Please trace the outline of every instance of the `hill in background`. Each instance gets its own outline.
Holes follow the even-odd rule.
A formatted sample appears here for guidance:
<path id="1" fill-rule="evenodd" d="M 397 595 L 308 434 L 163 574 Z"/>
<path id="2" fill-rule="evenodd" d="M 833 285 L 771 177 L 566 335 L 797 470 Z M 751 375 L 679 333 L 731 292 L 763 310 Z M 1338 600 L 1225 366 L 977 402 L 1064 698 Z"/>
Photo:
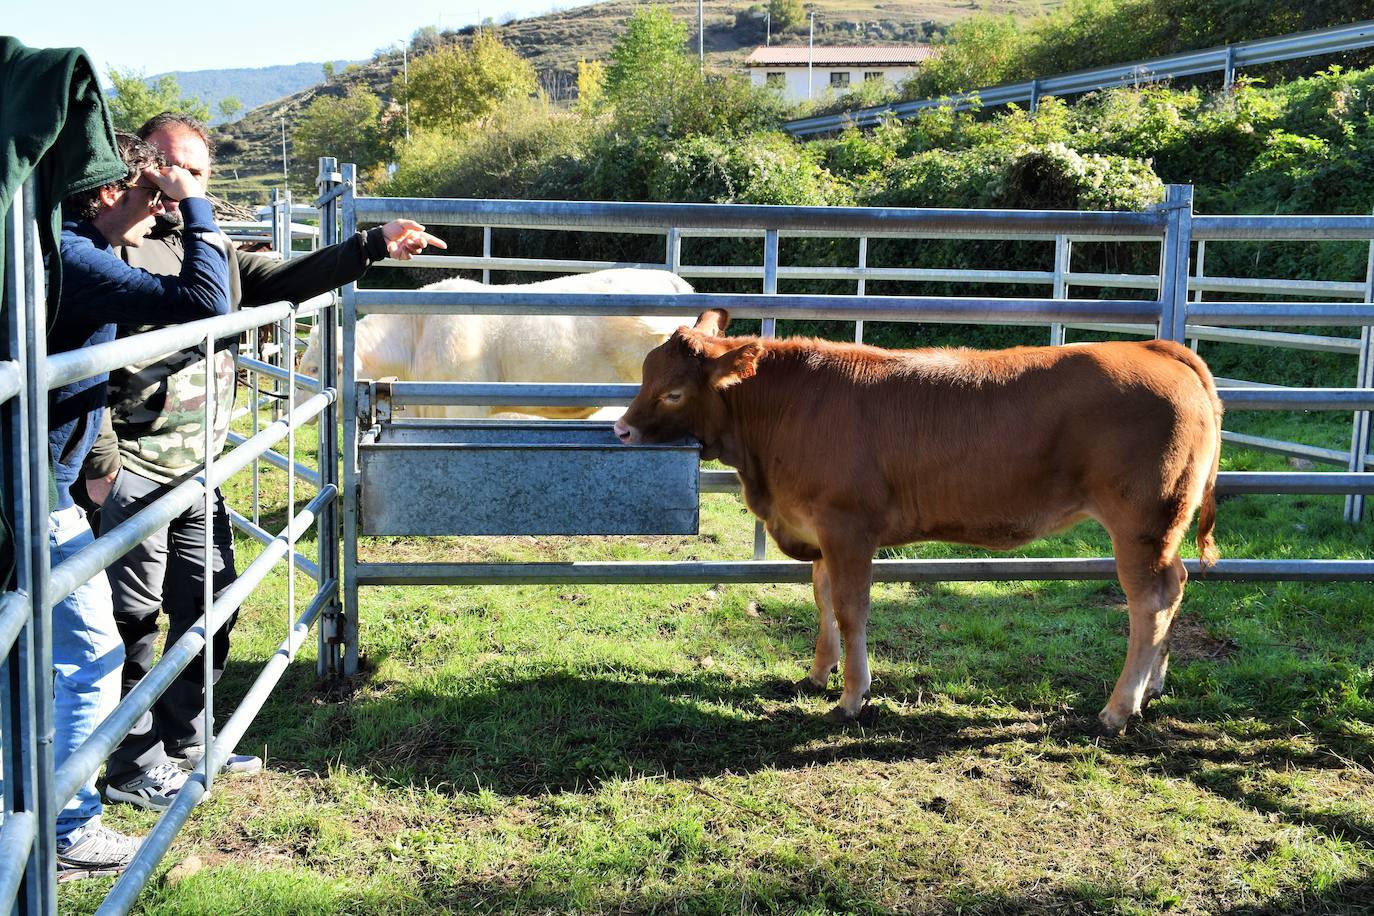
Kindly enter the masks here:
<path id="1" fill-rule="evenodd" d="M 361 64 L 340 68 L 335 78 L 323 83 L 318 64 L 314 82 L 288 95 L 254 107 L 237 122 L 228 126 L 220 143 L 217 191 L 239 202 L 264 202 L 271 187 L 281 187 L 283 118 L 289 158 L 291 127 L 302 111 L 320 94 L 343 96 L 350 86 L 359 85 L 385 98 L 393 80 L 402 73 L 402 57 L 399 51 Z M 502 40 L 534 65 L 542 85 L 552 98 L 569 98 L 576 85 L 577 60 L 604 60 L 640 2 L 636 0 L 609 0 L 491 27 Z M 872 45 L 909 44 L 928 41 L 930 35 L 969 15 L 989 12 L 1029 16 L 1045 8 L 1041 0 L 999 0 L 995 2 L 969 2 L 965 0 L 814 0 L 817 45 Z M 753 48 L 764 43 L 763 21 L 736 22 L 736 16 L 753 5 L 751 0 L 704 0 L 705 50 L 708 69 L 736 71 Z M 689 23 L 693 50 L 696 46 L 697 3 L 693 0 L 677 0 L 665 4 L 675 17 Z M 801 31 L 773 35 L 773 44 L 805 45 L 807 37 L 804 25 Z M 472 27 L 435 36 L 443 43 L 462 39 L 473 31 Z"/>
<path id="2" fill-rule="evenodd" d="M 150 84 L 166 74 L 175 78 L 185 96 L 198 98 L 208 103 L 218 123 L 218 107 L 220 102 L 231 96 L 237 97 L 243 106 L 243 113 L 269 102 L 298 92 L 323 80 L 323 63 L 307 63 L 254 68 L 241 68 L 187 71 L 174 71 L 145 78 Z M 333 65 L 341 71 L 349 61 L 336 61 Z"/>

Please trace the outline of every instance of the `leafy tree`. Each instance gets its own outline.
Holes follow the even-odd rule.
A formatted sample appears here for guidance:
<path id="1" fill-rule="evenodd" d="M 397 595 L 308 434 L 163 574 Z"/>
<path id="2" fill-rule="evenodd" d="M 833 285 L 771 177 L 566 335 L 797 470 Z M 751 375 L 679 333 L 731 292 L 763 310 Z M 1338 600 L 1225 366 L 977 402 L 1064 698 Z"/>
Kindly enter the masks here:
<path id="1" fill-rule="evenodd" d="M 417 126 L 455 128 L 489 114 L 504 100 L 527 97 L 537 92 L 537 80 L 533 66 L 504 44 L 491 32 L 480 30 L 474 35 L 470 46 L 451 45 L 419 58 L 410 64 L 409 86 L 398 80 L 393 83 L 392 94 L 403 101 L 408 95 L 412 120 Z"/>
<path id="2" fill-rule="evenodd" d="M 589 61 L 579 60 L 577 80 L 577 108 L 586 111 L 594 110 L 600 103 L 605 93 L 606 71 L 604 63 L 595 60 Z"/>
<path id="3" fill-rule="evenodd" d="M 218 110 L 223 120 L 228 121 L 232 121 L 239 112 L 243 111 L 243 102 L 236 96 L 230 96 L 222 99 L 218 106 Z"/>
<path id="4" fill-rule="evenodd" d="M 152 116 L 167 111 L 182 113 L 202 121 L 208 121 L 210 117 L 210 106 L 196 97 L 183 97 L 175 77 L 165 74 L 149 84 L 141 72 L 120 70 L 112 68 L 109 73 L 115 91 L 108 104 L 114 125 L 118 130 L 135 131 Z"/>
<path id="5" fill-rule="evenodd" d="M 327 61 L 322 64 L 322 70 L 325 82 L 331 81 L 334 77 L 336 68 L 334 62 Z"/>
<path id="6" fill-rule="evenodd" d="M 380 131 L 381 104 L 377 96 L 359 87 L 352 87 L 344 97 L 320 95 L 306 109 L 293 130 L 294 158 L 313 178 L 315 162 L 322 156 L 336 156 L 340 162 L 354 162 L 363 172 L 378 164 L 387 153 Z"/>
<path id="7" fill-rule="evenodd" d="M 770 15 L 772 32 L 778 33 L 798 29 L 805 23 L 806 15 L 802 0 L 769 0 L 768 6 Z"/>
<path id="8" fill-rule="evenodd" d="M 606 75 L 606 95 L 616 106 L 618 120 L 629 130 L 643 129 L 653 124 L 671 124 L 672 116 L 685 92 L 691 92 L 700 81 L 697 64 L 684 50 L 688 35 L 687 25 L 675 21 L 665 6 L 639 8 L 631 17 L 624 33 L 616 40 L 611 52 L 611 62 Z"/>

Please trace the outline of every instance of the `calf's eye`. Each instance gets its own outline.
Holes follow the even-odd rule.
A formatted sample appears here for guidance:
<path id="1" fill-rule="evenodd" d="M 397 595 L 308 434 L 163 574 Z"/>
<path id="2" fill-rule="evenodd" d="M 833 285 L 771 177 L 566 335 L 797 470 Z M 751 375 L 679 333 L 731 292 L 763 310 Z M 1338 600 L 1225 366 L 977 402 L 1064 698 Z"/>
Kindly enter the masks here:
<path id="1" fill-rule="evenodd" d="M 663 402 L 669 404 L 676 404 L 682 401 L 682 392 L 677 390 L 665 393 L 662 397 Z"/>

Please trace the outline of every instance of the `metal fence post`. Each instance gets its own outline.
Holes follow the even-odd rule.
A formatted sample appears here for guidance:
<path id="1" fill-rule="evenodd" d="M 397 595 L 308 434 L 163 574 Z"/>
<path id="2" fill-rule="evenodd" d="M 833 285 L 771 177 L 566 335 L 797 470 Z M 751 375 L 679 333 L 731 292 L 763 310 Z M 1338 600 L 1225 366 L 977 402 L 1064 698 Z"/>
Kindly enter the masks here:
<path id="1" fill-rule="evenodd" d="M 1371 442 L 1371 412 L 1358 410 L 1353 417 L 1350 461 L 1348 467 L 1351 472 L 1362 472 L 1366 470 L 1366 460 Z M 1374 389 L 1374 329 L 1367 325 L 1361 331 L 1358 374 L 1355 388 Z M 1351 494 L 1346 496 L 1344 516 L 1347 522 L 1359 523 L 1364 515 L 1365 498 L 1363 494 Z M 1364 299 L 1366 303 L 1374 302 L 1374 241 L 1371 241 L 1367 265 Z"/>
<path id="2" fill-rule="evenodd" d="M 210 330 L 205 339 L 205 391 L 203 431 L 204 461 L 202 470 L 204 485 L 203 501 L 204 523 L 203 553 L 204 569 L 202 594 L 203 606 L 201 626 L 205 637 L 202 659 L 203 683 L 203 738 L 204 752 L 201 762 L 205 791 L 208 796 L 213 784 L 215 774 L 210 764 L 213 758 L 214 742 L 213 690 L 214 684 L 214 655 L 213 646 L 215 635 L 212 625 L 214 597 L 214 572 L 215 558 L 214 539 L 215 497 L 217 488 L 210 482 L 214 460 L 214 427 L 216 407 L 216 367 L 215 334 Z"/>
<path id="3" fill-rule="evenodd" d="M 776 228 L 765 229 L 763 292 L 766 296 L 777 294 L 777 280 L 779 253 L 779 234 Z M 756 521 L 754 529 L 754 545 L 753 556 L 755 560 L 761 560 L 765 558 L 767 539 L 762 521 Z M 762 318 L 761 337 L 774 337 L 776 333 L 776 318 Z"/>
<path id="4" fill-rule="evenodd" d="M 1070 268 L 1071 250 L 1071 242 L 1066 235 L 1061 234 L 1056 236 L 1055 244 L 1054 265 L 1053 299 L 1068 299 L 1068 284 L 1066 278 Z M 1051 323 L 1050 343 L 1053 347 L 1063 345 L 1065 341 L 1065 325 L 1061 322 Z"/>
<path id="5" fill-rule="evenodd" d="M 1164 208 L 1169 212 L 1162 253 L 1159 298 L 1161 309 L 1159 333 L 1160 338 L 1183 342 L 1186 330 L 1187 306 L 1187 292 L 1192 229 L 1192 207 L 1193 189 L 1191 185 L 1168 185 Z"/>
<path id="6" fill-rule="evenodd" d="M 492 227 L 488 226 L 482 226 L 483 239 L 482 258 L 488 262 L 492 255 Z M 490 269 L 485 267 L 482 269 L 482 281 L 485 285 L 490 283 Z"/>
<path id="7" fill-rule="evenodd" d="M 859 237 L 859 245 L 857 266 L 862 271 L 867 267 L 867 237 Z M 864 333 L 864 321 L 860 319 L 855 321 L 855 332 L 854 341 L 862 344 Z M 856 295 L 861 297 L 865 295 L 866 289 L 866 277 L 861 273 L 857 282 Z"/>
<path id="8" fill-rule="evenodd" d="M 1206 240 L 1198 240 L 1197 245 L 1197 260 L 1195 276 L 1200 282 L 1205 275 L 1205 260 Z M 1193 290 L 1191 301 L 1200 303 L 1203 299 L 1203 292 L 1200 287 Z M 1189 346 L 1197 353 L 1200 341 L 1195 337 L 1191 341 Z"/>
<path id="9" fill-rule="evenodd" d="M 342 375 L 340 381 L 343 428 L 343 486 L 340 492 L 343 508 L 343 579 L 342 638 L 344 643 L 342 673 L 349 677 L 357 672 L 359 663 L 358 630 L 357 542 L 358 534 L 358 429 L 354 334 L 357 318 L 355 297 L 356 283 L 344 285 L 342 296 L 343 326 Z M 356 187 L 356 166 L 348 162 L 341 169 L 344 188 L 341 198 L 341 238 L 349 238 L 358 230 L 355 207 Z"/>
<path id="10" fill-rule="evenodd" d="M 17 191 L 0 231 L 5 235 L 5 359 L 16 363 L 21 388 L 2 408 L 6 468 L 4 478 L 13 529 L 16 592 L 27 596 L 28 614 L 12 646 L 7 647 L 0 668 L 4 709 L 3 799 L 5 855 L 6 884 L 17 883 L 16 913 L 56 914 L 56 807 L 53 803 L 54 728 L 51 614 L 48 604 L 48 452 L 44 274 L 32 207 L 37 195 L 32 176 Z M 10 902 L 0 897 L 0 907 Z"/>
<path id="11" fill-rule="evenodd" d="M 317 527 L 318 545 L 318 562 L 321 582 L 339 581 L 339 502 L 346 498 L 339 484 L 339 404 L 337 400 L 324 409 L 317 424 L 319 441 L 318 462 L 321 489 L 333 484 L 340 495 L 323 508 Z M 319 374 L 321 389 L 339 388 L 339 360 L 330 356 L 339 352 L 339 307 L 336 303 L 316 313 L 315 324 L 321 356 Z M 324 606 L 317 629 L 317 674 L 321 677 L 340 674 L 341 666 L 338 650 L 340 631 L 340 601 L 336 586 L 335 594 Z M 339 205 L 337 199 L 323 201 L 320 211 L 320 244 L 325 247 L 339 242 Z M 327 157 L 319 160 L 318 188 L 322 199 L 335 190 L 341 182 L 336 159 Z"/>
<path id="12" fill-rule="evenodd" d="M 679 229 L 671 228 L 667 231 L 666 238 L 665 265 L 672 273 L 678 274 L 681 267 L 681 235 Z"/>

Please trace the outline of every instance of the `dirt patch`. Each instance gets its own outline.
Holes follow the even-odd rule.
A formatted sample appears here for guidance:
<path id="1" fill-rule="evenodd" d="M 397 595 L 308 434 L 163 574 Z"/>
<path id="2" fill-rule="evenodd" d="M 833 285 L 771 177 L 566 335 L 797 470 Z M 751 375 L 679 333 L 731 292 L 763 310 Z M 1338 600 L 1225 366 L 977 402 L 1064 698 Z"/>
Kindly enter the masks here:
<path id="1" fill-rule="evenodd" d="M 1173 623 L 1170 641 L 1170 656 L 1175 661 L 1211 660 L 1216 661 L 1226 660 L 1235 655 L 1239 648 L 1236 642 L 1228 638 L 1217 637 L 1209 632 L 1204 624 L 1196 618 L 1185 614 L 1180 614 Z"/>

